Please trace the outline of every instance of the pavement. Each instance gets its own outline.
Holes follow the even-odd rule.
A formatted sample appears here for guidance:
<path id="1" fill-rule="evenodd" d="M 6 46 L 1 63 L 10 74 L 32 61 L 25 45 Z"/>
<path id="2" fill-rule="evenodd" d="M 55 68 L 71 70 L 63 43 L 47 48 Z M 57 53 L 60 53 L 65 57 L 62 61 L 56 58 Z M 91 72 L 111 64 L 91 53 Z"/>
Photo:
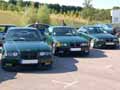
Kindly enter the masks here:
<path id="1" fill-rule="evenodd" d="M 86 57 L 71 56 L 61 57 L 55 57 L 55 59 L 53 69 L 45 71 L 36 70 L 19 72 L 9 72 L 3 71 L 0 67 L 0 90 L 27 90 L 25 89 L 32 90 L 120 90 L 120 49 L 116 50 L 108 50 L 92 49 L 90 53 L 90 56 Z"/>

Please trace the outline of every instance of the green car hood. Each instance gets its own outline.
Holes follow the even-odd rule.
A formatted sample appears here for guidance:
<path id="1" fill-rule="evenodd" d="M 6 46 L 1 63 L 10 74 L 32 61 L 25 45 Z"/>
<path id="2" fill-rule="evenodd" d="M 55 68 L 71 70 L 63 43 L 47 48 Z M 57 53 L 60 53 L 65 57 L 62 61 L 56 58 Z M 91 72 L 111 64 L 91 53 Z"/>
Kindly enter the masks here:
<path id="1" fill-rule="evenodd" d="M 9 52 L 14 51 L 18 51 L 16 52 L 25 51 L 50 51 L 51 49 L 48 45 L 47 43 L 40 41 L 27 42 L 23 41 L 8 41 L 4 43 L 4 47 L 6 51 L 11 51 Z"/>
<path id="2" fill-rule="evenodd" d="M 104 34 L 92 34 L 92 36 L 98 39 L 105 39 L 110 38 L 114 38 L 116 37 L 110 34 L 106 34 L 102 33 Z"/>
<path id="3" fill-rule="evenodd" d="M 87 40 L 81 37 L 77 36 L 54 36 L 53 39 L 54 40 L 59 42 L 66 43 L 79 42 L 89 42 Z"/>

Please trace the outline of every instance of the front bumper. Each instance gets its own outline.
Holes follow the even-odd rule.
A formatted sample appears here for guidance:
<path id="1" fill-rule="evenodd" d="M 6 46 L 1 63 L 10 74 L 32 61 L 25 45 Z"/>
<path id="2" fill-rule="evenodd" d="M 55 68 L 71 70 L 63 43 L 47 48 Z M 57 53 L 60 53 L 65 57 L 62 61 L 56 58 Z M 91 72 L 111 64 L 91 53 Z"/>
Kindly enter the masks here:
<path id="1" fill-rule="evenodd" d="M 25 60 L 26 59 L 12 58 L 8 57 L 10 58 L 6 57 L 7 58 L 2 58 L 1 62 L 5 64 L 5 66 L 10 67 L 21 66 L 25 65 L 23 66 L 27 65 L 25 66 L 29 65 L 40 66 L 42 67 L 44 65 L 51 65 L 53 62 L 53 57 L 51 56 L 47 57 L 41 57 L 37 59 Z M 24 61 L 24 62 L 23 63 L 23 61 Z M 29 63 L 29 61 L 30 61 L 30 62 Z M 31 61 L 32 61 L 32 62 L 31 63 Z M 34 61 L 35 61 L 35 62 L 34 63 Z M 36 62 L 37 61 L 39 62 Z M 27 62 L 27 63 L 26 64 L 26 62 Z"/>
<path id="2" fill-rule="evenodd" d="M 105 48 L 108 47 L 106 48 L 114 47 L 118 47 L 119 45 L 119 41 L 108 42 L 104 41 L 98 41 L 94 43 L 94 47 L 97 48 Z"/>
<path id="3" fill-rule="evenodd" d="M 80 52 L 84 52 L 88 53 L 90 49 L 88 45 L 87 47 L 56 47 L 55 49 L 56 53 L 69 53 Z"/>

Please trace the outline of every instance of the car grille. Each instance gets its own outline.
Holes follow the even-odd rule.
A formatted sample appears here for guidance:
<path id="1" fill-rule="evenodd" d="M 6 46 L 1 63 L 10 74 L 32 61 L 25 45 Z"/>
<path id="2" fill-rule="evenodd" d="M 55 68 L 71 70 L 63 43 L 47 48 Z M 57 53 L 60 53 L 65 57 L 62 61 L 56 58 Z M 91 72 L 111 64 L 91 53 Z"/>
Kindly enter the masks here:
<path id="1" fill-rule="evenodd" d="M 107 39 L 104 41 L 109 42 L 113 42 L 113 39 Z"/>
<path id="2" fill-rule="evenodd" d="M 25 52 L 21 52 L 21 58 L 24 59 L 37 59 L 38 57 L 38 56 L 37 52 L 31 52 L 23 51 Z"/>
<path id="3" fill-rule="evenodd" d="M 81 47 L 81 43 L 70 43 L 70 47 Z"/>

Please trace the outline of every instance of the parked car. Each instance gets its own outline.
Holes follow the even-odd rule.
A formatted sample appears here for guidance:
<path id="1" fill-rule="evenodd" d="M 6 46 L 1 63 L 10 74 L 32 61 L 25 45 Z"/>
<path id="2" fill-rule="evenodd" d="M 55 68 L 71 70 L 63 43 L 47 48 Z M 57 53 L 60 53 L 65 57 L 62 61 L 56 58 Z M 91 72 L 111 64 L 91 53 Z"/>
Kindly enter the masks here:
<path id="1" fill-rule="evenodd" d="M 0 46 L 2 46 L 2 40 L 5 34 L 10 27 L 17 27 L 15 25 L 11 24 L 0 24 Z"/>
<path id="2" fill-rule="evenodd" d="M 21 66 L 34 65 L 34 67 L 39 68 L 45 68 L 47 69 L 52 67 L 53 60 L 52 56 L 52 52 L 51 48 L 47 43 L 43 42 L 42 38 L 40 34 L 36 29 L 32 28 L 17 27 L 15 28 L 10 28 L 6 34 L 5 39 L 3 45 L 2 52 L 1 65 L 3 69 L 8 70 L 14 70 L 18 69 L 19 71 L 20 67 Z M 19 70 L 18 68 L 19 66 Z"/>
<path id="3" fill-rule="evenodd" d="M 103 28 L 103 31 L 105 31 L 111 34 L 113 34 L 113 28 L 112 24 L 97 24 L 94 26 L 97 26 Z"/>
<path id="4" fill-rule="evenodd" d="M 85 39 L 81 37 L 77 36 L 76 30 L 74 28 L 66 26 L 52 26 L 47 29 L 49 30 L 46 30 L 46 38 L 48 39 L 46 39 L 49 45 L 51 45 L 51 46 L 53 50 L 53 54 L 59 55 L 57 54 L 62 55 L 68 53 L 72 53 L 76 52 L 81 53 L 84 55 L 89 55 L 89 51 L 90 51 L 89 47 L 89 43 L 88 40 Z"/>
<path id="5" fill-rule="evenodd" d="M 117 37 L 108 33 L 107 33 L 102 30 L 103 28 L 96 26 L 82 26 L 78 31 L 79 35 L 81 35 L 85 38 L 89 40 L 91 40 L 92 43 L 91 44 L 93 47 L 98 48 L 118 48 L 119 46 L 119 41 Z"/>
<path id="6" fill-rule="evenodd" d="M 39 30 L 44 37 L 44 34 L 45 30 L 49 28 L 49 25 L 48 24 L 36 23 L 35 24 L 31 24 L 26 27 L 31 27 L 35 28 Z"/>
<path id="7" fill-rule="evenodd" d="M 116 37 L 120 38 L 120 27 L 114 27 L 113 31 L 115 36 L 118 36 Z"/>

